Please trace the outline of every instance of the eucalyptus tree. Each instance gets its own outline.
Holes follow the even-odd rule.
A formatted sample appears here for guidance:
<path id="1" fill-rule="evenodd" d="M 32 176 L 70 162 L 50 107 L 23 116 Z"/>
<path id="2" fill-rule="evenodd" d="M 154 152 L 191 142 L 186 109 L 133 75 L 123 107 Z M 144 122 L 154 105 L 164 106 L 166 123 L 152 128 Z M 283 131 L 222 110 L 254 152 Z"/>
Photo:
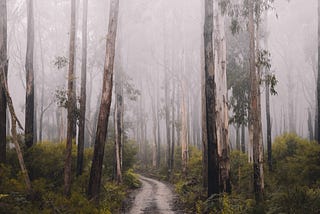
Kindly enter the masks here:
<path id="1" fill-rule="evenodd" d="M 317 132 L 318 136 L 316 136 L 319 143 L 320 143 L 320 106 L 319 108 L 320 104 L 320 59 L 319 61 L 320 57 L 320 0 L 318 0 L 318 69 L 317 86 L 317 121 L 317 127 L 318 125 Z"/>
<path id="2" fill-rule="evenodd" d="M 6 0 L 4 0 L 0 2 L 0 72 L 4 73 L 6 77 L 7 75 L 8 68 L 7 49 L 7 7 Z M 2 84 L 1 83 L 0 90 L 0 163 L 5 163 L 6 161 L 6 130 L 7 126 L 6 125 L 7 115 L 6 110 L 7 112 L 7 104 L 5 90 Z M 5 81 L 7 81 L 6 78 Z"/>
<path id="3" fill-rule="evenodd" d="M 75 104 L 76 100 L 74 88 L 74 84 L 75 74 L 74 70 L 75 56 L 75 50 L 76 18 L 76 0 L 71 0 L 71 17 L 70 32 L 69 55 L 69 61 L 68 84 L 68 89 L 67 93 L 68 97 L 67 106 L 67 133 L 66 152 L 65 157 L 64 180 L 64 194 L 69 198 L 71 191 L 71 168 L 72 162 L 71 158 L 72 152 L 72 142 L 74 134 L 73 130 L 76 122 L 76 113 Z"/>
<path id="4" fill-rule="evenodd" d="M 205 15 L 204 32 L 205 70 L 205 95 L 206 111 L 207 147 L 207 156 L 208 160 L 207 164 L 208 168 L 207 175 L 208 183 L 207 192 L 208 196 L 220 193 L 219 180 L 220 179 L 219 172 L 219 164 L 218 147 L 216 127 L 216 113 L 215 108 L 216 104 L 215 95 L 216 97 L 215 74 L 214 54 L 213 45 L 213 32 L 214 28 L 213 19 L 213 10 L 214 0 L 205 0 Z"/>
<path id="5" fill-rule="evenodd" d="M 86 117 L 85 119 L 86 111 L 86 106 L 87 94 L 86 90 L 87 68 L 87 27 L 88 5 L 88 0 L 83 0 L 83 9 L 82 30 L 82 55 L 81 76 L 81 85 L 80 100 L 79 131 L 78 135 L 77 166 L 77 175 L 81 175 L 83 170 L 83 161 L 84 149 L 85 131 Z"/>
<path id="6" fill-rule="evenodd" d="M 92 164 L 90 174 L 88 190 L 88 195 L 89 199 L 94 199 L 98 204 L 101 183 L 102 173 L 102 167 L 106 137 L 107 136 L 108 122 L 112 97 L 113 75 L 114 62 L 115 54 L 115 49 L 117 30 L 118 19 L 119 9 L 119 0 L 111 0 L 110 2 L 109 23 L 106 46 L 106 53 L 104 70 L 102 92 L 100 108 L 97 127 L 94 149 Z"/>
<path id="7" fill-rule="evenodd" d="M 34 31 L 34 7 L 33 0 L 27 0 L 27 46 L 25 66 L 26 74 L 26 103 L 25 108 L 26 106 L 25 117 L 25 143 L 28 148 L 32 146 L 34 142 L 34 123 L 35 104 L 34 81 L 34 36 L 35 38 Z"/>

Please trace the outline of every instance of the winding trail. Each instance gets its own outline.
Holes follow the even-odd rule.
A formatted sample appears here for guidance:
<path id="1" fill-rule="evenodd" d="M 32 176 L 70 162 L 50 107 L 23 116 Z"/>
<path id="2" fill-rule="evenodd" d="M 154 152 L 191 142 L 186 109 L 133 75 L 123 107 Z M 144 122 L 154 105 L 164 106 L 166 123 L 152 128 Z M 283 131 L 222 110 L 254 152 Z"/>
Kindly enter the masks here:
<path id="1" fill-rule="evenodd" d="M 175 212 L 171 209 L 171 205 L 169 204 L 173 202 L 173 194 L 169 187 L 165 184 L 159 181 L 139 175 L 142 183 L 141 190 L 137 194 L 132 205 L 132 209 L 128 212 L 131 214 L 174 214 Z"/>

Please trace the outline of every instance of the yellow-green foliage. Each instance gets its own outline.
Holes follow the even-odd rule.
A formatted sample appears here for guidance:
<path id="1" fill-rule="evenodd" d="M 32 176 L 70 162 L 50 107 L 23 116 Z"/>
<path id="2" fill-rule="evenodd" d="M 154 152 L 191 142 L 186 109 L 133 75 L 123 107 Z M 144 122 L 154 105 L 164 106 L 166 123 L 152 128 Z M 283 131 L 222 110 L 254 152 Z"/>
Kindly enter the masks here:
<path id="1" fill-rule="evenodd" d="M 202 152 L 194 147 L 189 147 L 189 156 L 188 167 L 187 165 L 188 170 L 187 174 L 182 173 L 182 172 L 175 169 L 175 178 L 171 179 L 175 182 L 175 189 L 179 196 L 180 200 L 186 208 L 196 211 L 197 207 L 195 202 L 200 201 L 202 197 L 203 188 L 202 187 Z M 180 158 L 181 160 L 181 155 Z"/>
<path id="2" fill-rule="evenodd" d="M 112 182 L 107 182 L 107 183 L 103 185 L 102 196 L 101 208 L 106 211 L 107 210 L 112 211 L 112 213 L 120 213 L 122 207 L 121 206 L 126 196 L 125 187 L 122 185 L 119 186 Z"/>
<path id="3" fill-rule="evenodd" d="M 117 185 L 109 182 L 104 185 L 101 191 L 101 207 L 96 208 L 92 202 L 88 201 L 86 194 L 90 170 L 90 165 L 92 154 L 92 149 L 86 149 L 84 157 L 84 171 L 82 175 L 77 177 L 75 174 L 76 164 L 76 155 L 77 147 L 73 143 L 72 160 L 72 179 L 72 191 L 70 199 L 63 196 L 63 174 L 65 155 L 65 143 L 54 144 L 49 142 L 45 142 L 36 145 L 24 152 L 25 161 L 31 178 L 34 195 L 31 199 L 26 193 L 24 181 L 20 171 L 15 152 L 12 149 L 8 151 L 8 165 L 0 165 L 0 213 L 89 213 L 119 213 L 124 199 L 129 188 L 138 186 L 139 182 L 135 174 L 130 170 L 124 174 L 124 178 L 126 185 Z M 126 158 L 124 164 L 128 163 L 133 165 L 135 151 L 134 144 L 131 143 L 125 147 L 124 153 L 131 157 Z M 103 182 L 112 176 L 109 174 L 104 174 L 107 179 L 103 179 Z M 112 150 L 107 152 L 113 154 Z M 108 163 L 109 166 L 113 165 Z"/>
<path id="4" fill-rule="evenodd" d="M 128 169 L 133 168 L 133 166 L 136 161 L 136 157 L 137 151 L 138 151 L 136 142 L 132 141 L 128 141 L 124 143 L 123 148 L 123 158 L 122 162 L 123 168 L 122 170 L 125 171 L 130 170 Z M 104 174 L 107 175 L 111 176 L 114 171 L 113 163 L 115 163 L 115 159 L 114 150 L 115 152 L 114 142 L 108 142 L 106 145 L 104 157 Z"/>
<path id="5" fill-rule="evenodd" d="M 129 169 L 128 171 L 124 173 L 123 180 L 124 184 L 130 188 L 133 189 L 141 187 L 141 183 L 139 179 L 138 175 L 133 172 L 133 169 Z"/>
<path id="6" fill-rule="evenodd" d="M 231 178 L 232 190 L 235 193 L 240 194 L 245 197 L 248 198 L 252 197 L 252 193 L 253 191 L 251 183 L 252 183 L 253 167 L 251 163 L 248 163 L 248 158 L 247 154 L 245 154 L 239 151 L 232 151 L 230 155 L 230 174 Z"/>
<path id="7" fill-rule="evenodd" d="M 244 199 L 238 196 L 225 194 L 220 194 L 222 195 L 214 195 L 209 198 L 204 202 L 202 202 L 201 207 L 198 208 L 197 213 L 224 214 L 243 214 L 252 213 L 254 205 L 254 201 L 250 199 Z"/>
<path id="8" fill-rule="evenodd" d="M 266 180 L 267 188 L 267 199 L 266 201 L 268 213 L 320 213 L 320 191 L 319 187 L 320 181 L 320 146 L 318 143 L 309 141 L 301 138 L 293 134 L 286 134 L 277 138 L 276 139 L 273 145 L 273 162 L 274 168 L 273 172 L 267 174 Z"/>
<path id="9" fill-rule="evenodd" d="M 320 146 L 318 143 L 309 141 L 301 138 L 293 134 L 286 134 L 276 139 L 273 145 L 273 150 L 274 174 L 276 177 L 277 183 L 278 185 L 282 184 L 287 186 L 292 184 L 297 185 L 307 185 L 307 186 L 319 184 L 320 178 Z"/>

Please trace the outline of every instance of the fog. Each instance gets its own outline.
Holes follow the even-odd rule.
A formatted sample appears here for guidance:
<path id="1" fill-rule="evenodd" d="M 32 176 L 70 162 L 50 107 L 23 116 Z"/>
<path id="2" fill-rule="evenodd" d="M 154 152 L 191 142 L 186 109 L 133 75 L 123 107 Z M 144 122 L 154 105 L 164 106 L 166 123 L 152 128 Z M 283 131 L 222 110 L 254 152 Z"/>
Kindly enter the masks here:
<path id="1" fill-rule="evenodd" d="M 135 100 L 130 100 L 127 94 L 124 99 L 125 106 L 124 119 L 126 135 L 132 139 L 141 139 L 142 134 L 138 127 L 142 120 L 144 121 L 146 140 L 153 141 L 153 125 L 155 112 L 160 112 L 161 142 L 165 145 L 165 90 L 169 95 L 169 102 L 173 109 L 169 113 L 175 112 L 176 125 L 179 126 L 179 115 L 182 93 L 187 103 L 189 144 L 201 145 L 201 86 L 203 31 L 203 21 L 204 13 L 202 0 L 131 0 L 120 2 L 120 9 L 116 49 L 115 72 L 122 72 L 126 83 L 139 92 Z M 317 13 L 316 0 L 293 0 L 289 1 L 279 0 L 274 3 L 274 9 L 269 11 L 267 24 L 268 38 L 268 48 L 271 54 L 272 71 L 278 80 L 276 87 L 277 95 L 271 97 L 271 114 L 273 138 L 286 132 L 294 132 L 304 137 L 309 137 L 308 126 L 308 111 L 315 119 L 316 105 L 317 39 Z M 41 102 L 42 84 L 44 88 L 43 106 L 45 110 L 43 117 L 43 140 L 57 141 L 66 136 L 66 110 L 57 106 L 55 95 L 57 90 L 66 89 L 67 79 L 67 65 L 59 70 L 55 64 L 57 57 L 68 57 L 70 18 L 70 1 L 64 0 L 41 1 L 35 0 L 35 52 L 34 56 L 37 117 L 41 114 Z M 88 11 L 88 33 L 87 100 L 86 127 L 88 144 L 92 144 L 95 130 L 95 119 L 101 92 L 102 76 L 105 54 L 106 35 L 108 24 L 109 1 L 90 1 Z M 24 123 L 25 95 L 25 59 L 27 23 L 26 14 L 26 5 L 24 0 L 9 0 L 8 5 L 8 35 L 9 69 L 8 73 L 9 87 L 19 119 Z M 77 1 L 76 72 L 77 96 L 80 90 L 82 4 Z M 265 89 L 261 85 L 262 97 L 262 116 L 265 118 L 265 104 L 264 97 Z M 235 131 L 231 127 L 230 136 L 231 143 L 235 144 Z M 230 23 L 226 20 L 226 27 L 228 31 Z M 265 119 L 263 120 L 263 130 L 265 130 Z M 110 122 L 114 119 L 111 113 Z M 187 88 L 182 92 L 183 85 Z"/>

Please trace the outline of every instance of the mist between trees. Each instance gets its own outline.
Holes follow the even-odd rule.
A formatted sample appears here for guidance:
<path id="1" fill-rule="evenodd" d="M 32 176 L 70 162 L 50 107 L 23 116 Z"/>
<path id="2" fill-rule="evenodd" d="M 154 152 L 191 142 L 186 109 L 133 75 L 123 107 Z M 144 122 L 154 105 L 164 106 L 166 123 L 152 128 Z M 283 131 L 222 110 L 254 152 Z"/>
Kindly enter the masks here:
<path id="1" fill-rule="evenodd" d="M 310 145 L 319 140 L 319 117 L 318 110 L 320 89 L 319 74 L 319 14 L 318 1 L 244 0 L 138 0 L 122 1 L 54 0 L 50 1 L 32 0 L 0 0 L 0 66 L 1 70 L 0 105 L 0 162 L 12 167 L 12 148 L 16 149 L 27 186 L 28 194 L 35 198 L 33 184 L 36 180 L 30 162 L 22 160 L 34 149 L 42 144 L 64 144 L 61 191 L 66 198 L 72 197 L 74 178 L 83 176 L 82 184 L 86 188 L 81 194 L 97 207 L 105 192 L 102 187 L 109 180 L 114 180 L 118 186 L 127 181 L 129 168 L 134 168 L 136 172 L 150 173 L 177 185 L 177 193 L 181 195 L 179 182 L 192 180 L 193 172 L 190 166 L 197 160 L 199 173 L 194 179 L 201 190 L 199 194 L 199 212 L 212 212 L 225 209 L 218 206 L 209 207 L 211 200 L 222 200 L 226 196 L 233 203 L 231 195 L 241 192 L 241 167 L 236 164 L 246 156 L 250 168 L 248 181 L 251 193 L 243 198 L 255 200 L 254 212 L 271 209 L 267 202 L 270 198 L 270 187 L 279 166 L 279 150 L 274 154 L 273 141 L 304 142 L 301 138 L 310 140 Z M 238 185 L 234 183 L 236 169 L 239 173 Z M 106 155 L 112 155 L 110 162 L 106 162 Z"/>

